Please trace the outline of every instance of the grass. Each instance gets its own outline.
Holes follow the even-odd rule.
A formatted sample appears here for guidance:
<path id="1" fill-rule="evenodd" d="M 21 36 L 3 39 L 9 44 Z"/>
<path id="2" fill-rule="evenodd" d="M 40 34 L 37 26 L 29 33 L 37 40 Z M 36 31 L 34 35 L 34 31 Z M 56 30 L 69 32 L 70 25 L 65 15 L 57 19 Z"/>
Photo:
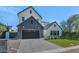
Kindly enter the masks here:
<path id="1" fill-rule="evenodd" d="M 48 42 L 54 43 L 63 47 L 68 47 L 72 46 L 79 45 L 79 40 L 73 40 L 61 39 L 52 39 L 47 41 L 50 41 Z"/>

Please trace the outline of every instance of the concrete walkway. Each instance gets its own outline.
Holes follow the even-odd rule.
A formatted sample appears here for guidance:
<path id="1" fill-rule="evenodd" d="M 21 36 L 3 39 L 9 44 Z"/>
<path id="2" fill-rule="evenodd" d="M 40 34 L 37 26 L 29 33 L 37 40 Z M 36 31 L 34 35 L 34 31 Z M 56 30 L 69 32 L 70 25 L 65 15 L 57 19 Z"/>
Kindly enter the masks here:
<path id="1" fill-rule="evenodd" d="M 40 39 L 23 39 L 25 40 L 21 40 L 19 48 L 17 52 L 20 53 L 31 53 L 44 51 L 56 49 L 61 49 L 62 47 L 56 45 L 48 42 L 46 40 Z"/>
<path id="2" fill-rule="evenodd" d="M 71 49 L 66 49 L 68 50 L 61 52 L 64 53 L 79 53 L 79 44 L 78 46 L 68 47 Z"/>

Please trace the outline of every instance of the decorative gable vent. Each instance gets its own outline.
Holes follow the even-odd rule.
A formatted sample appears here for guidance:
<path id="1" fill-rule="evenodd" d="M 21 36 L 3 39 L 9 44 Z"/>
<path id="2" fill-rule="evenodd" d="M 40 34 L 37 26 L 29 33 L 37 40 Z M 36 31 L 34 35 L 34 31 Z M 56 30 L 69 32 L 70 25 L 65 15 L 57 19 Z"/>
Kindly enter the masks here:
<path id="1" fill-rule="evenodd" d="M 32 10 L 30 10 L 30 14 L 32 14 Z"/>

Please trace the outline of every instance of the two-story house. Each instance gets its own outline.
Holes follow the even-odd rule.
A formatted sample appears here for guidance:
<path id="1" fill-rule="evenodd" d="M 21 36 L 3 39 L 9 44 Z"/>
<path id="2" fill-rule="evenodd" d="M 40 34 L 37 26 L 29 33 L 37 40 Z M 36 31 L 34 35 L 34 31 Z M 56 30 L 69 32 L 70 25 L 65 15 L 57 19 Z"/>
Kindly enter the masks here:
<path id="1" fill-rule="evenodd" d="M 56 23 L 58 22 L 47 23 L 49 22 L 42 22 L 42 16 L 31 6 L 27 8 L 18 13 L 19 23 L 17 27 L 18 27 L 18 38 L 24 39 L 31 38 L 38 38 L 47 37 L 51 35 L 56 35 L 61 36 L 62 35 L 62 31 L 61 27 Z"/>

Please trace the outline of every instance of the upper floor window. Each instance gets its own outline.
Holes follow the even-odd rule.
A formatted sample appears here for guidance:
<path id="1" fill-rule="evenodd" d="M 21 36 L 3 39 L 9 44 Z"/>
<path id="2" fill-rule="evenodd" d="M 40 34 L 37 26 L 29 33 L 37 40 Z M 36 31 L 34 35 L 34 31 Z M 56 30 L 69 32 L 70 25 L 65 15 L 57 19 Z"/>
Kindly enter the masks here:
<path id="1" fill-rule="evenodd" d="M 31 20 L 31 24 L 33 24 L 33 20 Z"/>
<path id="2" fill-rule="evenodd" d="M 25 17 L 22 17 L 22 23 L 25 19 Z"/>
<path id="3" fill-rule="evenodd" d="M 54 27 L 56 27 L 56 24 L 54 24 Z"/>
<path id="4" fill-rule="evenodd" d="M 32 14 L 32 10 L 30 10 L 30 14 Z"/>
<path id="5" fill-rule="evenodd" d="M 23 28 L 24 30 L 24 26 L 23 24 Z"/>

